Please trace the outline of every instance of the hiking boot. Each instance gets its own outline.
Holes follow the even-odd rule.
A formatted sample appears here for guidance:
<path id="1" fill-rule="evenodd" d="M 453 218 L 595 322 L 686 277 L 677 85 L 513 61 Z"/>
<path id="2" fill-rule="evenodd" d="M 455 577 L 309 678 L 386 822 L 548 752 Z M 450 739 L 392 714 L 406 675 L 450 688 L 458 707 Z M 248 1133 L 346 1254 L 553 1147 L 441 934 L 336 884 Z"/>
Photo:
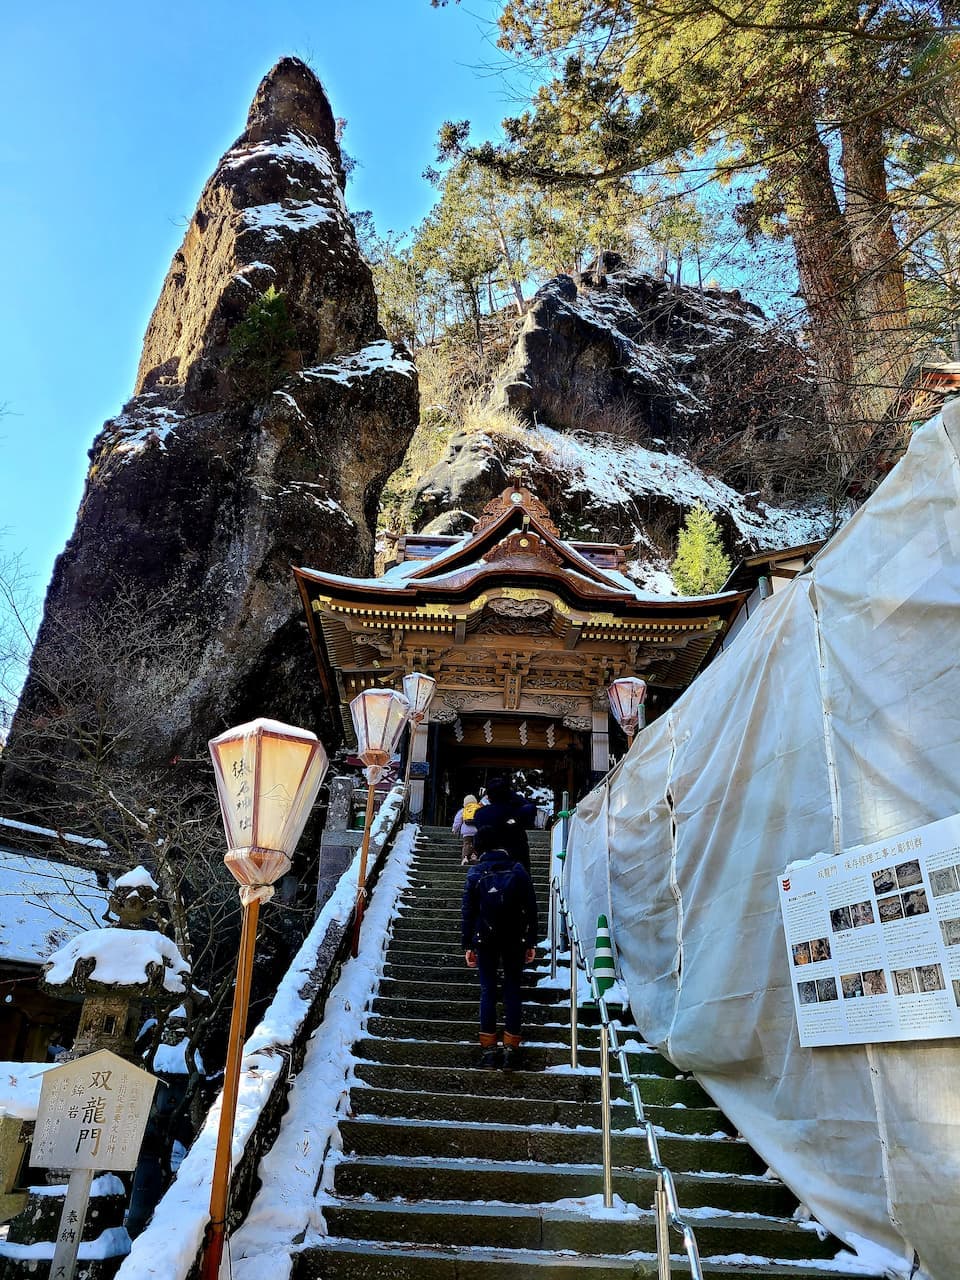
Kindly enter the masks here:
<path id="1" fill-rule="evenodd" d="M 504 1070 L 513 1070 L 521 1068 L 523 1064 L 523 1051 L 521 1046 L 506 1046 L 503 1051 L 503 1055 L 502 1066 Z"/>
<path id="2" fill-rule="evenodd" d="M 479 1067 L 482 1069 L 495 1069 L 500 1065 L 499 1058 L 499 1049 L 495 1046 L 484 1048 L 479 1061 Z"/>

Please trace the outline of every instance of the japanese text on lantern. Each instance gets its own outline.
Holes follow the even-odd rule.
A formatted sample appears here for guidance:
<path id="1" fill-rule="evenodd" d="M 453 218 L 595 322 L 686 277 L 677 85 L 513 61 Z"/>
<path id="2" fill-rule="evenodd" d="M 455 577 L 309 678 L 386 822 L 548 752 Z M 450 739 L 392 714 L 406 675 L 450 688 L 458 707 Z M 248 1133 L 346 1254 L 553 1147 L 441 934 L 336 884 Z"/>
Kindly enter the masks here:
<path id="1" fill-rule="evenodd" d="M 245 759 L 242 757 L 232 763 L 232 774 L 238 785 L 235 790 L 235 803 L 239 831 L 249 831 L 252 825 L 253 796 L 249 775 L 251 771 L 250 767 Z"/>

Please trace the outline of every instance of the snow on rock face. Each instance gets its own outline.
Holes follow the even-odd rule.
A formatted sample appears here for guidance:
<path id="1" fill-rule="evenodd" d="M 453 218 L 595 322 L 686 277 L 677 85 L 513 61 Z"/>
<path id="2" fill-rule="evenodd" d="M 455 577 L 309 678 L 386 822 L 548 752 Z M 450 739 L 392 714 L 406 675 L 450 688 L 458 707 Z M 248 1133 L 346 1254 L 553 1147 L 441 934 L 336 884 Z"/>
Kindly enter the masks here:
<path id="1" fill-rule="evenodd" d="M 38 647 L 38 663 L 56 651 L 58 622 L 73 627 L 110 604 L 121 584 L 134 595 L 162 602 L 156 613 L 163 636 L 191 618 L 198 634 L 165 703 L 162 730 L 131 745 L 126 764 L 167 767 L 172 758 L 204 756 L 211 727 L 225 727 L 263 707 L 290 724 L 322 724 L 328 711 L 303 626 L 303 608 L 290 577 L 292 561 L 353 576 L 371 571 L 376 510 L 382 486 L 400 463 L 417 421 L 418 391 L 414 367 L 404 350 L 388 342 L 378 320 L 373 282 L 343 204 L 343 176 L 333 114 L 320 82 L 304 63 L 287 57 L 270 70 L 257 92 L 244 131 L 207 182 L 182 244 L 174 256 L 145 338 L 135 395 L 94 441 L 87 484 L 74 533 L 54 572 Z M 231 331 L 270 284 L 284 296 L 297 342 L 281 385 L 240 388 L 229 360 Z M 22 706 L 42 705 L 43 689 L 29 679 Z M 14 771 L 4 773 L 5 794 L 13 795 Z M 9 748 L 16 750 L 20 731 L 15 720 Z M 293 372 L 300 360 L 309 373 Z"/>
<path id="2" fill-rule="evenodd" d="M 825 501 L 778 505 L 762 501 L 757 495 L 744 495 L 678 453 L 657 450 L 597 432 L 564 433 L 539 425 L 525 436 L 485 434 L 455 435 L 444 460 L 424 475 L 415 493 L 422 524 L 434 528 L 444 512 L 477 510 L 507 484 L 509 477 L 519 469 L 550 510 L 565 537 L 638 544 L 639 559 L 627 563 L 631 579 L 650 594 L 671 595 L 676 592 L 668 573 L 669 547 L 687 512 L 699 502 L 714 514 L 725 533 L 725 542 L 734 559 L 752 551 L 800 545 L 829 535 L 835 514 Z"/>
<path id="3" fill-rule="evenodd" d="M 129 930 L 108 928 L 90 930 L 76 937 L 51 955 L 45 966 L 44 982 L 50 987 L 70 984 L 78 961 L 93 960 L 94 964 L 86 981 L 106 986 L 122 987 L 157 985 L 148 968 L 157 966 L 162 974 L 162 988 L 169 993 L 182 994 L 187 990 L 183 977 L 189 977 L 190 968 L 174 943 L 158 932 L 151 930 Z"/>
<path id="4" fill-rule="evenodd" d="M 488 399 L 488 430 L 452 436 L 446 457 L 421 478 L 412 495 L 419 529 L 448 533 L 461 532 L 518 469 L 568 537 L 639 544 L 640 562 L 631 571 L 647 589 L 672 588 L 662 577 L 686 512 L 700 501 L 721 521 L 731 556 L 814 541 L 830 530 L 831 518 L 819 496 L 829 491 L 829 458 L 823 414 L 811 364 L 794 335 L 772 323 L 737 294 L 675 286 L 619 267 L 599 281 L 588 275 L 579 287 L 566 275 L 546 283 L 532 300 L 514 349 L 497 376 Z M 529 433 L 512 430 L 503 410 L 528 422 Z"/>
<path id="5" fill-rule="evenodd" d="M 206 408 L 237 394 L 227 366 L 229 330 L 242 318 L 256 293 L 270 284 L 285 295 L 305 364 L 326 359 L 341 348 L 356 349 L 377 336 L 376 300 L 369 268 L 360 256 L 343 197 L 344 176 L 332 112 L 320 82 L 301 61 L 285 57 L 266 75 L 251 106 L 245 131 L 224 156 L 203 191 L 181 247 L 175 255 L 147 331 L 137 379 L 137 394 L 173 385 L 184 388 L 190 409 Z M 318 306 L 327 310 L 324 322 L 316 323 Z"/>
<path id="6" fill-rule="evenodd" d="M 640 441 L 660 438 L 674 446 L 746 432 L 761 449 L 763 440 L 775 440 L 822 425 L 823 417 L 811 364 L 792 334 L 768 321 L 736 292 L 702 291 L 657 280 L 643 272 L 621 268 L 599 279 L 588 275 L 579 289 L 568 275 L 547 282 L 534 297 L 516 346 L 496 381 L 492 405 L 514 409 L 530 420 L 571 429 L 609 431 L 613 415 L 627 437 Z"/>

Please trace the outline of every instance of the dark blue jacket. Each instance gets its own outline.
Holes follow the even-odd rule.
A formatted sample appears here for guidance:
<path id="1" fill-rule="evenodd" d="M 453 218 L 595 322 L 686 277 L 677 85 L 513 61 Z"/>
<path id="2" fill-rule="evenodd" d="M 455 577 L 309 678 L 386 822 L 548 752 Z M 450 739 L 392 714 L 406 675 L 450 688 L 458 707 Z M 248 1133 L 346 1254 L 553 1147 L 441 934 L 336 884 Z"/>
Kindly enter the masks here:
<path id="1" fill-rule="evenodd" d="M 464 951 L 475 950 L 478 944 L 477 934 L 480 921 L 480 893 L 482 877 L 486 871 L 500 871 L 515 866 L 522 881 L 522 918 L 516 921 L 516 942 L 525 949 L 536 947 L 538 930 L 537 905 L 534 887 L 526 868 L 503 848 L 486 851 L 467 873 L 462 900 L 462 917 L 461 944 Z"/>
<path id="2" fill-rule="evenodd" d="M 488 827 L 495 827 L 504 848 L 530 872 L 529 846 L 525 829 L 534 826 L 536 818 L 536 805 L 516 792 L 510 792 L 506 800 L 481 805 L 474 816 L 473 823 L 478 831 Z"/>

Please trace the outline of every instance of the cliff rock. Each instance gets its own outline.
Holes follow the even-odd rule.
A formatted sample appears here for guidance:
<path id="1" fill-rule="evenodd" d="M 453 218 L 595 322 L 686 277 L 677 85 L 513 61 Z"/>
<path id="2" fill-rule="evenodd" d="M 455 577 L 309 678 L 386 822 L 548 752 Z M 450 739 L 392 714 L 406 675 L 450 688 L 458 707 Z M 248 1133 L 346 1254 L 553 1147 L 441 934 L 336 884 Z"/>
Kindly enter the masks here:
<path id="1" fill-rule="evenodd" d="M 686 512 L 698 500 L 717 514 L 733 554 L 809 541 L 828 532 L 832 518 L 826 498 L 831 480 L 824 416 L 811 366 L 797 338 L 736 293 L 676 286 L 624 266 L 608 254 L 603 275 L 594 269 L 579 284 L 563 274 L 545 284 L 532 299 L 513 349 L 496 375 L 488 398 L 489 430 L 455 433 L 444 458 L 420 478 L 411 502 L 420 527 L 443 533 L 460 532 L 518 469 L 554 511 L 565 534 L 637 543 L 647 570 L 663 570 Z"/>
<path id="2" fill-rule="evenodd" d="M 375 516 L 382 484 L 399 462 L 417 421 L 417 373 L 408 352 L 384 338 L 370 271 L 360 254 L 343 198 L 344 177 L 332 112 L 320 82 L 302 62 L 286 57 L 271 70 L 257 90 L 244 131 L 207 182 L 147 329 L 134 396 L 102 430 L 90 450 L 91 465 L 74 533 L 56 565 L 28 681 L 11 737 L 9 756 L 14 757 L 28 721 L 50 704 L 50 681 L 62 683 L 63 650 L 111 616 L 117 640 L 102 640 L 103 663 L 116 663 L 118 681 L 124 679 L 124 645 L 140 627 L 140 647 L 168 653 L 167 672 L 158 676 L 157 713 L 125 728 L 126 749 L 135 763 L 152 764 L 202 749 L 207 738 L 232 723 L 260 714 L 319 728 L 323 705 L 290 565 L 303 562 L 351 575 L 370 572 Z M 284 348 L 272 383 L 253 392 L 229 336 L 261 303 L 270 285 L 283 321 Z M 152 661 L 132 644 L 126 677 L 134 685 Z M 258 359 L 248 341 L 244 359 Z"/>

